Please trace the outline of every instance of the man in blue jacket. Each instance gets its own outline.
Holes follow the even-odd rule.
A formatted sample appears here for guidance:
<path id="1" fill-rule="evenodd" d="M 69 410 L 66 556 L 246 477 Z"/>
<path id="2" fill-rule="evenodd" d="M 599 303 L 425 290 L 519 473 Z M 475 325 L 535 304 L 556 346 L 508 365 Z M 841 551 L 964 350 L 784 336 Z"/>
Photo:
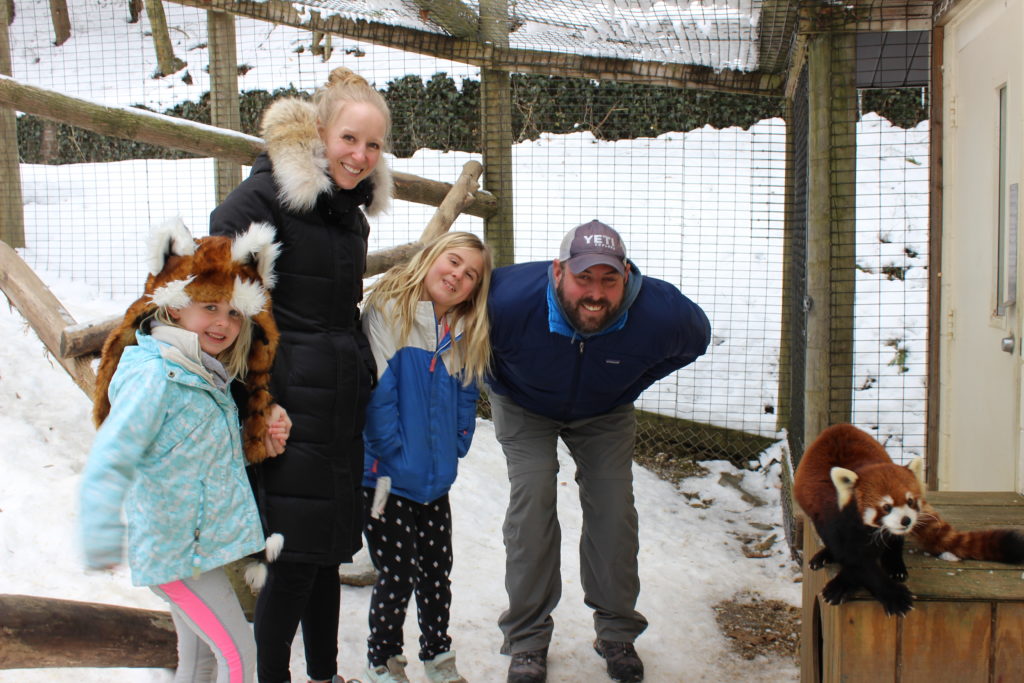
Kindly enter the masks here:
<path id="1" fill-rule="evenodd" d="M 507 683 L 542 683 L 546 680 L 548 647 L 554 630 L 551 613 L 560 599 L 560 530 L 556 512 L 557 439 L 561 436 L 575 462 L 582 509 L 581 580 L 586 603 L 594 612 L 596 652 L 604 658 L 612 680 L 634 682 L 643 680 L 643 665 L 632 643 L 648 624 L 635 608 L 639 590 L 638 563 L 638 516 L 634 505 L 631 468 L 636 429 L 633 401 L 650 385 L 703 355 L 710 341 L 710 326 L 704 311 L 667 282 L 642 276 L 636 265 L 627 259 L 623 238 L 609 226 L 596 220 L 569 230 L 562 242 L 558 260 L 511 265 L 494 271 L 489 299 L 493 361 L 489 392 L 496 434 L 506 456 L 511 489 L 503 531 L 506 552 L 506 587 L 510 605 L 498 621 L 505 638 L 501 652 L 512 656 Z"/>

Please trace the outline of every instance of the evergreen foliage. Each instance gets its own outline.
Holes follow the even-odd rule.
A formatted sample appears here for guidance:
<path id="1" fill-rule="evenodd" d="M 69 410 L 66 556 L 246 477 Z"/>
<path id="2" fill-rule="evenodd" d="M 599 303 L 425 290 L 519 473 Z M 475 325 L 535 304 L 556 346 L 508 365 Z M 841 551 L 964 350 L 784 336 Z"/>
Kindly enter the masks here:
<path id="1" fill-rule="evenodd" d="M 737 126 L 745 129 L 763 119 L 784 116 L 783 98 L 680 89 L 629 83 L 601 82 L 572 78 L 517 74 L 512 76 L 513 130 L 515 142 L 536 139 L 543 133 L 559 134 L 586 131 L 603 140 L 631 139 L 692 130 L 708 125 L 717 128 Z M 480 83 L 464 78 L 460 87 L 446 73 L 437 73 L 426 81 L 412 74 L 389 82 L 382 91 L 393 115 L 392 151 L 399 157 L 409 157 L 419 148 L 480 153 Z M 106 136 L 24 114 L 18 118 L 18 146 L 24 163 L 81 163 L 143 158 L 170 159 L 189 157 L 188 153 Z M 898 126 L 911 127 L 928 117 L 926 88 L 863 90 L 861 111 L 877 111 Z M 309 94 L 290 86 L 269 92 L 262 90 L 246 91 L 240 97 L 242 132 L 259 136 L 259 119 L 269 102 L 285 96 L 307 98 Z M 163 112 L 169 115 L 205 123 L 211 122 L 208 92 L 197 101 L 185 101 Z M 44 142 L 44 129 L 49 127 L 49 150 Z"/>

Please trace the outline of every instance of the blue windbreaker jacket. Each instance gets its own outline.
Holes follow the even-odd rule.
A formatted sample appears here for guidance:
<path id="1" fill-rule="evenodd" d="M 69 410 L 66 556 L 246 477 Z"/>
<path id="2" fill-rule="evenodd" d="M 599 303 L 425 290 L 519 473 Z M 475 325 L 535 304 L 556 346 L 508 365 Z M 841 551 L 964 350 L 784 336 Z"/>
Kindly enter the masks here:
<path id="1" fill-rule="evenodd" d="M 435 320 L 432 304 L 427 301 L 417 303 L 416 318 L 405 345 L 399 348 L 395 316 L 367 306 L 362 313 L 363 329 L 370 341 L 378 370 L 378 384 L 371 396 L 364 433 L 365 453 L 364 485 L 373 489 L 379 476 L 390 476 L 392 493 L 420 503 L 432 502 L 446 494 L 455 481 L 459 459 L 468 451 L 475 428 L 476 401 L 480 392 L 474 383 L 464 387 L 460 376 L 451 374 L 451 333 L 439 328 Z"/>
<path id="2" fill-rule="evenodd" d="M 616 407 L 633 402 L 650 385 L 703 355 L 710 341 L 710 323 L 701 308 L 666 281 L 643 277 L 633 262 L 620 317 L 598 332 L 587 336 L 572 328 L 558 304 L 550 262 L 532 262 L 498 268 L 493 273 L 489 298 L 489 311 L 493 360 L 488 384 L 494 392 L 508 397 L 527 410 L 555 420 L 568 421 L 600 415 Z"/>

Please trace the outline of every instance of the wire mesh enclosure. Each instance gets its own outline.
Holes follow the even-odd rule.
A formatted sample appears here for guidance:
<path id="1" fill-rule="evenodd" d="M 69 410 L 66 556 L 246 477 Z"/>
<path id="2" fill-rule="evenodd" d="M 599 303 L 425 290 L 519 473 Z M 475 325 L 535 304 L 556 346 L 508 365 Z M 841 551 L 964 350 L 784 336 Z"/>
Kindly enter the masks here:
<path id="1" fill-rule="evenodd" d="M 496 236 L 508 261 L 551 260 L 566 229 L 597 217 L 619 230 L 640 272 L 672 282 L 704 308 L 712 322 L 713 341 L 706 357 L 655 385 L 640 398 L 640 451 L 652 457 L 754 459 L 787 428 L 794 452 L 802 449 L 805 344 L 807 219 L 815 188 L 807 178 L 808 88 L 798 89 L 787 112 L 779 71 L 788 59 L 797 13 L 796 3 L 700 3 L 517 1 L 501 16 L 507 42 L 485 48 L 507 58 L 507 100 L 494 99 L 482 48 L 457 32 L 467 17 L 439 15 L 436 2 L 362 2 L 242 3 L 237 9 L 263 18 L 204 10 L 234 4 L 227 1 L 163 3 L 165 29 L 135 1 L 67 0 L 68 33 L 62 40 L 49 5 L 15 1 L 9 31 L 10 72 L 17 82 L 115 108 L 136 107 L 211 124 L 212 32 L 229 30 L 234 38 L 239 114 L 235 129 L 257 137 L 260 112 L 274 97 L 305 97 L 339 65 L 365 75 L 387 98 L 395 120 L 388 163 L 398 171 L 451 184 L 468 160 L 485 161 L 485 180 L 495 181 L 499 161 L 511 170 L 500 197 L 509 203 L 512 227 Z M 834 232 L 831 302 L 833 331 L 847 340 L 851 362 L 837 370 L 829 411 L 870 429 L 900 457 L 921 452 L 924 445 L 927 307 L 928 122 L 894 122 L 860 108 L 870 91 L 854 87 L 833 142 L 845 163 L 829 179 L 843 202 L 827 207 Z M 143 239 L 148 227 L 177 214 L 198 234 L 204 233 L 219 193 L 214 159 L 107 136 L 30 114 L 17 115 L 19 178 L 0 181 L 0 192 L 20 206 L 25 228 L 21 254 L 39 272 L 80 282 L 104 298 L 133 299 L 141 290 Z M 433 206 L 398 200 L 389 214 L 372 220 L 371 251 L 415 241 L 435 210 Z M 489 150 L 484 128 L 507 122 L 508 158 Z M 485 219 L 464 214 L 453 227 L 486 235 Z M 436 56 L 419 55 L 424 35 L 437 37 Z M 158 36 L 166 35 L 171 58 L 158 59 Z M 490 3 L 464 3 L 485 21 Z"/>

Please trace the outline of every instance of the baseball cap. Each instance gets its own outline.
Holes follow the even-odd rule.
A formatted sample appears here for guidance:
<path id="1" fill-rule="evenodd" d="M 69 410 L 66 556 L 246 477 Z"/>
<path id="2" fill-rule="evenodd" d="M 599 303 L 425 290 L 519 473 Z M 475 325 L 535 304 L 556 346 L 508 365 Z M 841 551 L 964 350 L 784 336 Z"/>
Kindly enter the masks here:
<path id="1" fill-rule="evenodd" d="M 613 267 L 621 274 L 625 274 L 626 251 L 624 242 L 618 232 L 609 226 L 597 220 L 593 220 L 587 223 L 577 226 L 568 231 L 562 241 L 559 254 L 559 261 L 567 265 L 573 273 L 577 274 L 594 265 L 603 264 Z"/>

